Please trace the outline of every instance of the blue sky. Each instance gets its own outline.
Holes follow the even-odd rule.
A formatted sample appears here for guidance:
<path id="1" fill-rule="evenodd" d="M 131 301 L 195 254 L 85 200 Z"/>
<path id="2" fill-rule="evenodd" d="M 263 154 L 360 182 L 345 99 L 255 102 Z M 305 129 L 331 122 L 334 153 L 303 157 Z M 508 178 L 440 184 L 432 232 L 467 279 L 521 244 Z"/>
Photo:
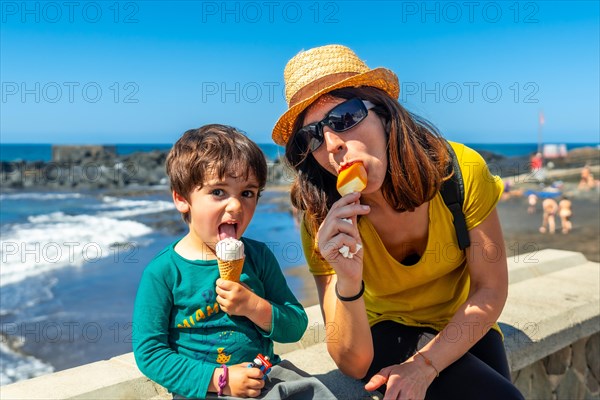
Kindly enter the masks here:
<path id="1" fill-rule="evenodd" d="M 325 1 L 287 2 L 283 1 L 213 2 L 108 1 L 44 2 L 2 1 L 0 44 L 1 102 L 0 126 L 2 143 L 172 143 L 187 129 L 214 122 L 235 125 L 259 143 L 269 143 L 272 126 L 286 107 L 283 91 L 283 67 L 299 50 L 336 42 L 351 47 L 371 67 L 385 66 L 397 73 L 401 82 L 400 102 L 410 110 L 431 120 L 448 139 L 472 143 L 536 142 L 539 112 L 545 113 L 544 142 L 599 142 L 600 125 L 600 42 L 600 9 L 598 1 L 527 1 L 519 2 Z"/>

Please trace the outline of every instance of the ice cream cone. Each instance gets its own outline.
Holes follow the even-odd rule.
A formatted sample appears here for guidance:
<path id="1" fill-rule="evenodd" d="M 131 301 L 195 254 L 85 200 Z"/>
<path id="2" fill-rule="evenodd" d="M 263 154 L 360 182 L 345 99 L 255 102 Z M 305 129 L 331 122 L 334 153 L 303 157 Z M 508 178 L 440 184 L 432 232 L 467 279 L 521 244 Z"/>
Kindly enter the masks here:
<path id="1" fill-rule="evenodd" d="M 242 271 L 245 257 L 240 259 L 227 261 L 218 259 L 219 272 L 222 279 L 232 281 L 239 282 Z"/>

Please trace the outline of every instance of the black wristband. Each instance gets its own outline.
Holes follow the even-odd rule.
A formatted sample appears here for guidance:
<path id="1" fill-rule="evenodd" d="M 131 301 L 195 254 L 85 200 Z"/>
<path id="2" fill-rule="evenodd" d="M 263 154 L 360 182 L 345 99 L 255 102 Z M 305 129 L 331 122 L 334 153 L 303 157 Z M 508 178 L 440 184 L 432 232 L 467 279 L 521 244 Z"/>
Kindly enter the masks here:
<path id="1" fill-rule="evenodd" d="M 358 299 L 364 294 L 365 286 L 364 281 L 361 281 L 361 288 L 358 294 L 355 295 L 350 297 L 344 297 L 339 294 L 337 286 L 337 282 L 336 281 L 335 288 L 335 293 L 337 297 L 340 301 L 349 302 L 354 301 Z"/>

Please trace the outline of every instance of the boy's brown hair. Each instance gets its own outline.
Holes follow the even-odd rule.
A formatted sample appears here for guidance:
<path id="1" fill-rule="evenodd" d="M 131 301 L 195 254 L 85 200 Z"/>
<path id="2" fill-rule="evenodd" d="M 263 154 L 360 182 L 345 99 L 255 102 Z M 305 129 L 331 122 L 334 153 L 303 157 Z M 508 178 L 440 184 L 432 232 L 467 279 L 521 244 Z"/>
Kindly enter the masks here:
<path id="1" fill-rule="evenodd" d="M 222 180 L 227 176 L 247 180 L 253 173 L 259 183 L 259 194 L 265 188 L 267 176 L 267 166 L 265 157 L 259 146 L 241 132 L 232 127 L 218 124 L 209 124 L 196 129 L 187 130 L 174 145 L 167 156 L 166 165 L 166 171 L 170 181 L 170 188 L 189 201 L 191 193 L 196 189 L 202 187 L 206 180 L 215 177 Z M 186 223 L 190 222 L 189 212 L 181 215 Z"/>

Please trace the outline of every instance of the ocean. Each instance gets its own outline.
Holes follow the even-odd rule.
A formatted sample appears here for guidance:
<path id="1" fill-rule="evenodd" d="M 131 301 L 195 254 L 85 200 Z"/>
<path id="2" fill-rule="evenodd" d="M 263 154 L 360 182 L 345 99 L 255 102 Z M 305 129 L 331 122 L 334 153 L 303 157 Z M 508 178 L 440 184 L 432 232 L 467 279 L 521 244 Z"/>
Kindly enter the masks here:
<path id="1" fill-rule="evenodd" d="M 0 272 L 0 385 L 107 358 L 131 351 L 131 314 L 138 282 L 145 265 L 163 248 L 182 235 L 156 228 L 164 223 L 177 224 L 179 217 L 169 197 L 168 187 L 155 187 L 133 195 L 119 196 L 118 192 L 89 191 L 85 192 L 0 191 L 0 225 L 2 266 Z M 297 226 L 291 213 L 272 200 L 268 191 L 261 200 L 245 236 L 266 242 L 272 249 L 283 270 L 304 263 Z M 51 161 L 51 145 L 0 144 L 0 160 L 6 161 Z M 536 151 L 538 144 L 470 144 L 477 150 L 485 150 L 508 156 L 528 155 Z M 165 150 L 171 147 L 165 144 L 147 145 L 116 145 L 117 153 L 124 155 L 140 151 Z M 261 144 L 266 157 L 272 160 L 283 154 L 283 148 L 272 144 Z M 303 282 L 288 276 L 288 284 L 297 293 Z M 568 149 L 590 145 L 598 144 L 568 144 Z"/>
<path id="2" fill-rule="evenodd" d="M 7 161 L 11 162 L 18 161 L 50 161 L 52 157 L 52 144 L 6 144 L 4 143 L 0 145 L 0 161 Z M 487 151 L 508 157 L 523 156 L 530 155 L 536 152 L 538 148 L 538 143 L 464 143 L 468 146 L 478 151 Z M 126 155 L 138 152 L 146 152 L 154 150 L 169 150 L 172 144 L 115 144 L 117 154 L 122 155 Z M 268 160 L 273 160 L 278 158 L 284 154 L 284 148 L 275 144 L 267 143 L 259 144 Z M 599 143 L 566 143 L 567 150 L 571 150 L 583 147 L 597 147 Z"/>
<path id="3" fill-rule="evenodd" d="M 47 162 L 52 160 L 52 144 L 8 144 L 2 143 L 0 146 L 0 161 L 42 161 Z M 117 155 L 128 155 L 137 152 L 147 152 L 155 150 L 167 151 L 171 148 L 173 144 L 117 144 L 115 146 Z M 284 154 L 284 148 L 275 144 L 266 143 L 259 145 L 268 160 L 273 160 Z"/>

